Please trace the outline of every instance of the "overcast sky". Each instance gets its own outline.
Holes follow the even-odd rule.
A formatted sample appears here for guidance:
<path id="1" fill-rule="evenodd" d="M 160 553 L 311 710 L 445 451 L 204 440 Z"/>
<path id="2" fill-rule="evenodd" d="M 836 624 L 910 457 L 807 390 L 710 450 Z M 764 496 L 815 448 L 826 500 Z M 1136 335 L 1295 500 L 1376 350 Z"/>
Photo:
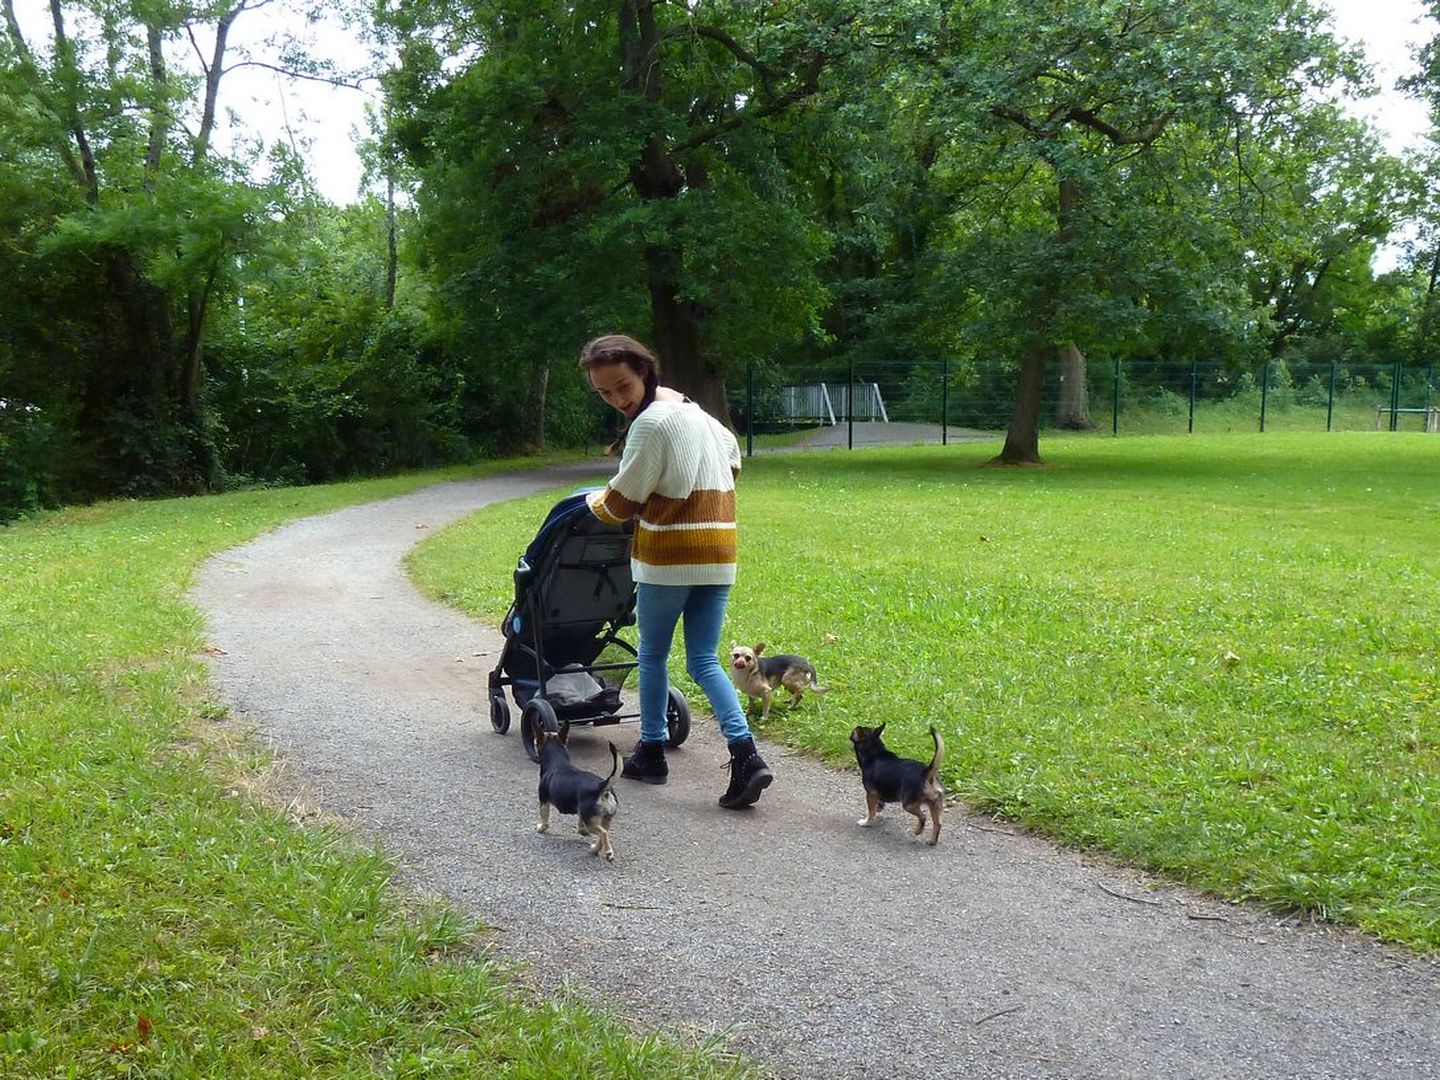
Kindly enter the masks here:
<path id="1" fill-rule="evenodd" d="M 1436 24 L 1429 20 L 1419 22 L 1423 13 L 1422 0 L 1330 0 L 1337 35 L 1362 43 L 1375 70 L 1376 81 L 1381 85 L 1381 94 L 1357 106 L 1387 135 L 1387 144 L 1393 152 L 1417 145 L 1429 127 L 1425 105 L 1393 89 L 1397 80 L 1416 71 L 1413 56 L 1416 47 L 1429 37 Z"/>

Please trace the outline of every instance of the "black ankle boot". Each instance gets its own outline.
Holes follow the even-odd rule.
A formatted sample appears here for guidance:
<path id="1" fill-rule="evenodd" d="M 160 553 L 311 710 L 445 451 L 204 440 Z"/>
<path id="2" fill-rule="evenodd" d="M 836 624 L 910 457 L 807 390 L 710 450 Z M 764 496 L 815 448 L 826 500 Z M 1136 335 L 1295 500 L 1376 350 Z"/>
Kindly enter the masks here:
<path id="1" fill-rule="evenodd" d="M 773 780 L 773 775 L 756 748 L 753 737 L 748 736 L 729 743 L 730 761 L 730 781 L 728 789 L 719 799 L 719 805 L 724 808 L 736 809 L 751 805 L 757 801 L 763 791 Z"/>
<path id="2" fill-rule="evenodd" d="M 624 759 L 621 775 L 626 778 L 656 785 L 665 784 L 668 778 L 668 765 L 665 758 L 664 743 L 639 740 L 631 754 Z"/>

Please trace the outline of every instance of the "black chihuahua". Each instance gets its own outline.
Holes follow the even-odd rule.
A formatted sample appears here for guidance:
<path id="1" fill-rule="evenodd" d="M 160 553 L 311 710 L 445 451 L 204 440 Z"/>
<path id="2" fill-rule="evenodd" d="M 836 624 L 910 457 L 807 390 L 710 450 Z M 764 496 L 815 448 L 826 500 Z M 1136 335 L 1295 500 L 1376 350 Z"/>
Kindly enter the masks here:
<path id="1" fill-rule="evenodd" d="M 857 824 L 868 827 L 874 823 L 878 811 L 888 802 L 896 802 L 916 818 L 914 835 L 920 835 L 926 826 L 925 809 L 929 809 L 931 830 L 927 843 L 934 846 L 938 841 L 945 794 L 937 776 L 944 752 L 944 743 L 935 727 L 929 727 L 935 746 L 934 756 L 929 764 L 900 757 L 885 747 L 881 737 L 885 724 L 875 727 L 857 726 L 851 732 L 850 739 L 859 764 L 867 801 L 867 816 Z"/>
<path id="2" fill-rule="evenodd" d="M 613 781 L 619 769 L 620 756 L 613 742 L 609 743 L 612 759 L 612 771 L 606 778 L 571 765 L 566 744 L 568 730 L 568 724 L 558 732 L 538 731 L 535 743 L 540 754 L 539 805 L 538 833 L 549 831 L 549 818 L 552 807 L 560 813 L 577 814 L 579 819 L 578 831 L 581 835 L 595 837 L 589 851 L 613 861 L 614 855 L 609 828 L 618 809 L 618 799 L 613 787 Z"/>

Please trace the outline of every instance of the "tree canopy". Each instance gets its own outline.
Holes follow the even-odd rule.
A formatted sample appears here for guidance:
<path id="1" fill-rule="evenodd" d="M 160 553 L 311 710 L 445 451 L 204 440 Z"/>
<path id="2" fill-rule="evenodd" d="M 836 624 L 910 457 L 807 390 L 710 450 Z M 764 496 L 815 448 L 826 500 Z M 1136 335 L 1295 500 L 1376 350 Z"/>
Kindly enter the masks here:
<path id="1" fill-rule="evenodd" d="M 350 207 L 316 199 L 303 160 L 288 143 L 217 151 L 213 134 L 234 64 L 262 62 L 302 78 L 343 78 L 283 41 L 264 59 L 230 45 L 232 28 L 272 0 L 172 3 L 0 0 L 0 273 L 0 517 L 30 506 L 106 495 L 199 491 L 258 481 L 323 479 L 597 437 L 609 421 L 586 392 L 574 362 L 580 343 L 599 332 L 630 331 L 658 346 L 667 379 L 727 421 L 741 377 L 881 360 L 902 369 L 995 370 L 1010 399 L 1002 461 L 1038 461 L 1041 430 L 1089 425 L 1089 366 L 1098 361 L 1358 360 L 1433 365 L 1440 266 L 1433 154 L 1396 157 L 1340 101 L 1370 85 L 1362 58 L 1332 37 L 1319 0 L 1074 0 L 1041 6 L 1010 0 L 854 0 L 785 5 L 749 0 L 452 3 L 436 0 L 351 6 L 345 16 L 374 46 L 384 99 L 366 147 L 375 191 Z M 1440 64 L 1432 41 L 1409 88 L 1440 110 Z M 1409 248 L 1399 269 L 1376 275 L 1375 252 L 1403 236 Z M 1061 388 L 1053 416 L 1043 413 L 1047 382 Z"/>

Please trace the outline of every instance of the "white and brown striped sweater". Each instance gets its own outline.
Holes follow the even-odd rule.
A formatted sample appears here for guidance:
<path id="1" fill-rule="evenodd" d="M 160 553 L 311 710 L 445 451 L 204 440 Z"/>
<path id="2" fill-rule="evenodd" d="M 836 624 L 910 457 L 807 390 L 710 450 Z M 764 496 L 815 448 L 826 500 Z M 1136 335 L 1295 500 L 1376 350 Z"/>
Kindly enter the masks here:
<path id="1" fill-rule="evenodd" d="M 742 465 L 735 435 L 698 406 L 688 401 L 655 401 L 634 420 L 628 431 L 619 469 L 606 488 L 591 495 L 588 503 L 597 517 L 616 525 L 638 517 L 631 553 L 632 577 L 636 582 L 669 585 L 733 584 L 736 576 L 736 516 L 734 477 Z"/>

